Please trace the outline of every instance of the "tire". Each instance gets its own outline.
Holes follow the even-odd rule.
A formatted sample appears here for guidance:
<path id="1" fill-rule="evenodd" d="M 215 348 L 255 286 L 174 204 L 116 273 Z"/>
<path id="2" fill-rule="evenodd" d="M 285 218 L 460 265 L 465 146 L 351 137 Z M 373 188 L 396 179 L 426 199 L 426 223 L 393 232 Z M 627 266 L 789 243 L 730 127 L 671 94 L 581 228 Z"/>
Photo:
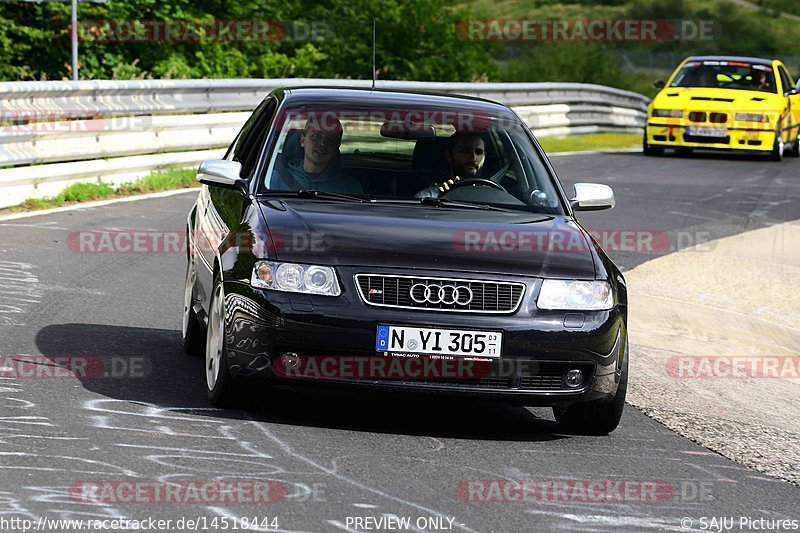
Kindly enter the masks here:
<path id="1" fill-rule="evenodd" d="M 772 152 L 771 150 L 769 158 L 773 161 L 779 162 L 783 160 L 784 152 L 784 143 L 782 137 L 780 133 L 776 132 L 776 137 L 774 142 Z"/>
<path id="2" fill-rule="evenodd" d="M 800 157 L 800 132 L 799 130 L 797 136 L 790 149 L 784 149 L 784 155 L 794 157 Z"/>
<path id="3" fill-rule="evenodd" d="M 560 430 L 567 433 L 589 435 L 604 435 L 612 432 L 618 427 L 624 408 L 627 389 L 629 361 L 629 350 L 626 336 L 623 364 L 617 390 L 613 398 L 607 401 L 576 404 L 564 408 L 554 407 L 553 412 Z"/>
<path id="4" fill-rule="evenodd" d="M 647 156 L 660 156 L 664 154 L 664 149 L 650 146 L 647 142 L 647 133 L 645 129 L 643 140 L 643 154 Z"/>
<path id="5" fill-rule="evenodd" d="M 221 280 L 215 277 L 214 287 L 209 308 L 209 315 L 207 331 L 205 355 L 205 378 L 207 396 L 211 404 L 218 407 L 232 407 L 237 403 L 237 399 L 234 381 L 230 374 L 228 361 L 225 322 L 224 288 Z"/>
<path id="6" fill-rule="evenodd" d="M 194 287 L 196 279 L 196 267 L 191 255 L 187 262 L 187 266 L 185 280 L 182 325 L 182 345 L 183 351 L 187 354 L 195 356 L 200 356 L 205 353 L 206 330 L 201 324 L 194 310 Z"/>

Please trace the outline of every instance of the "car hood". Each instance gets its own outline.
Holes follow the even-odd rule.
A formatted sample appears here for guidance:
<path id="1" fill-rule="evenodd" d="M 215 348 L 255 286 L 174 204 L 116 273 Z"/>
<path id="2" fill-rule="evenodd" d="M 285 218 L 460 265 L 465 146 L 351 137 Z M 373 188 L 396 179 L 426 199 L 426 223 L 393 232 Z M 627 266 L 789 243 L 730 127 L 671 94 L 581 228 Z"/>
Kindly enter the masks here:
<path id="1" fill-rule="evenodd" d="M 272 200 L 260 203 L 271 241 L 269 256 L 281 261 L 332 265 L 456 271 L 565 278 L 594 279 L 596 250 L 581 227 L 568 217 L 526 213 L 394 204 L 366 204 L 302 200 Z"/>
<path id="2" fill-rule="evenodd" d="M 759 91 L 705 88 L 681 88 L 674 87 L 663 89 L 653 100 L 651 107 L 665 109 L 734 110 L 769 110 L 777 108 L 780 104 L 780 97 L 776 94 Z"/>

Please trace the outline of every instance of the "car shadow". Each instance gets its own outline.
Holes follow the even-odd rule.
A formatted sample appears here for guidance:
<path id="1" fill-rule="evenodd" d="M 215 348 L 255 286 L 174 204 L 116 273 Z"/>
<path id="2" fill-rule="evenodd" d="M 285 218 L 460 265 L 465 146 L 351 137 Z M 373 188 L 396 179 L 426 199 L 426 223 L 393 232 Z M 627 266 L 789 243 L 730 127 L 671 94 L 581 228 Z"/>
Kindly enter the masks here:
<path id="1" fill-rule="evenodd" d="M 668 150 L 664 155 L 652 157 L 654 159 L 662 158 L 685 159 L 715 160 L 726 161 L 741 161 L 765 163 L 773 163 L 767 154 L 755 154 L 735 152 L 708 151 L 698 150 L 694 150 L 689 153 L 678 153 L 673 150 Z M 633 155 L 645 157 L 643 153 L 634 153 Z"/>
<path id="2" fill-rule="evenodd" d="M 203 358 L 185 355 L 180 347 L 180 331 L 94 324 L 57 324 L 44 327 L 37 332 L 36 341 L 38 349 L 53 365 L 68 366 L 78 361 L 84 367 L 76 375 L 86 390 L 112 399 L 153 404 L 166 408 L 197 409 L 196 415 L 245 420 L 254 418 L 269 423 L 380 433 L 491 440 L 546 441 L 568 437 L 557 433 L 557 425 L 545 416 L 524 408 L 501 403 L 445 396 L 396 394 L 349 390 L 298 392 L 278 389 L 258 380 L 245 380 L 241 386 L 241 400 L 237 409 L 210 409 L 205 395 Z"/>

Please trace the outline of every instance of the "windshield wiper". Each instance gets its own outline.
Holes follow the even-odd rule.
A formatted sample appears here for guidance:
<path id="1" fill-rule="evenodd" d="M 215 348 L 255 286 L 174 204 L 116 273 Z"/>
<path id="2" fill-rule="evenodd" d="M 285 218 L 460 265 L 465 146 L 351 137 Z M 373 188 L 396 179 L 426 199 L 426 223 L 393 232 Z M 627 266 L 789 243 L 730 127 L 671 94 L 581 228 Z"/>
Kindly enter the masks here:
<path id="1" fill-rule="evenodd" d="M 336 200 L 356 202 L 362 203 L 370 201 L 368 200 L 354 196 L 344 194 L 311 189 L 305 189 L 298 191 L 268 191 L 264 194 L 268 196 L 291 196 L 299 198 L 323 199 L 330 200 Z"/>
<path id="2" fill-rule="evenodd" d="M 423 205 L 427 205 L 439 207 L 460 207 L 485 210 L 503 211 L 506 212 L 512 211 L 511 209 L 485 204 L 478 204 L 467 202 L 452 200 L 446 198 L 430 197 L 424 197 L 419 199 L 419 203 Z"/>

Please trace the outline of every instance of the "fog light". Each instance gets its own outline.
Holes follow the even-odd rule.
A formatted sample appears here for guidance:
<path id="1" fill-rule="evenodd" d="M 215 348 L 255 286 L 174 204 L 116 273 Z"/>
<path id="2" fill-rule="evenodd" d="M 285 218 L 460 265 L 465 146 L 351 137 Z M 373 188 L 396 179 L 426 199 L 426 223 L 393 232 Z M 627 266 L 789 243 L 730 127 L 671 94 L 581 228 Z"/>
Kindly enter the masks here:
<path id="1" fill-rule="evenodd" d="M 584 378 L 582 370 L 577 369 L 572 369 L 567 372 L 566 376 L 566 380 L 567 386 L 575 388 L 580 386 L 583 382 Z"/>
<path id="2" fill-rule="evenodd" d="M 285 369 L 294 369 L 298 367 L 300 363 L 300 357 L 296 353 L 290 352 L 286 352 L 281 356 L 281 360 L 283 364 Z"/>

